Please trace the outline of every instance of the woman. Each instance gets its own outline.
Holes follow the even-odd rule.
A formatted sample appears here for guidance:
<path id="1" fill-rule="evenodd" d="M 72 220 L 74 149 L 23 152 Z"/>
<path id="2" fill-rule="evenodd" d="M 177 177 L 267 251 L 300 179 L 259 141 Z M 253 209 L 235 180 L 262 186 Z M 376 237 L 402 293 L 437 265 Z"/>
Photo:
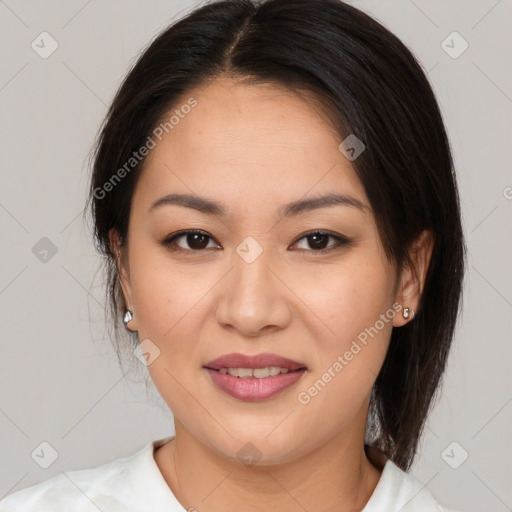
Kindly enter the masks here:
<path id="1" fill-rule="evenodd" d="M 175 435 L 149 443 L 138 453 L 92 469 L 74 471 L 10 495 L 0 505 L 0 510 L 216 511 L 227 510 L 417 511 L 444 510 L 427 488 L 408 473 L 430 408 L 444 370 L 458 313 L 464 266 L 464 251 L 457 190 L 449 144 L 434 93 L 412 53 L 390 32 L 366 14 L 338 0 L 228 0 L 204 5 L 164 31 L 146 50 L 126 78 L 113 101 L 97 143 L 92 174 L 90 202 L 97 246 L 105 257 L 114 326 L 122 321 L 130 334 L 125 347 L 117 330 L 116 349 L 134 351 L 146 363 L 151 379 L 174 415 Z"/>

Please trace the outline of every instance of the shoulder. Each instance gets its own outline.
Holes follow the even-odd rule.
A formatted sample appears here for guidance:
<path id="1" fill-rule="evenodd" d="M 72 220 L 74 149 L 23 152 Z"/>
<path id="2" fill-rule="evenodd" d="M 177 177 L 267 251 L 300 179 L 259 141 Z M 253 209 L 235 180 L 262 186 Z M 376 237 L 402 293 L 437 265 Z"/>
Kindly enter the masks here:
<path id="1" fill-rule="evenodd" d="M 0 512 L 27 512 L 31 511 L 44 512 L 68 512 L 72 510 L 79 510 L 83 512 L 106 510 L 110 512 L 123 512 L 132 510 L 133 487 L 128 485 L 151 448 L 151 442 L 141 450 L 127 457 L 121 458 L 94 468 L 69 471 L 61 473 L 40 483 L 13 493 L 9 495 L 0 501 Z"/>
<path id="2" fill-rule="evenodd" d="M 430 491 L 426 485 L 410 474 L 405 472 L 390 460 L 386 460 L 380 479 L 370 499 L 362 512 L 399 512 L 458 512 L 442 506 Z"/>

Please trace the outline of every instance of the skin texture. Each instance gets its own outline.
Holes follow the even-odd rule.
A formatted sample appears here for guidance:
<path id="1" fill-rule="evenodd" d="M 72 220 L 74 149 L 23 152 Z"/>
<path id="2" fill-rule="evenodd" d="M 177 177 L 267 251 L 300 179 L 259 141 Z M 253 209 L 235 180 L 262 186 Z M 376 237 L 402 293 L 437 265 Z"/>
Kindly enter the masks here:
<path id="1" fill-rule="evenodd" d="M 194 507 L 199 511 L 243 510 L 248 511 L 343 511 L 363 509 L 376 486 L 382 470 L 371 463 L 363 450 L 370 392 L 385 357 L 392 329 L 409 322 L 399 313 L 389 320 L 327 385 L 305 405 L 297 400 L 298 393 L 307 390 L 350 348 L 353 341 L 397 303 L 417 309 L 432 246 L 430 234 L 424 232 L 411 252 L 414 266 L 398 273 L 395 264 L 386 258 L 369 202 L 349 160 L 338 149 L 341 139 L 315 104 L 275 84 L 243 85 L 223 76 L 206 86 L 189 91 L 178 107 L 194 96 L 198 105 L 167 134 L 148 155 L 132 201 L 127 245 L 119 248 L 114 230 L 110 238 L 116 254 L 126 306 L 136 313 L 127 328 L 138 332 L 140 340 L 150 339 L 161 353 L 147 368 L 158 390 L 174 414 L 176 438 L 155 451 L 155 460 L 168 485 L 185 508 Z M 296 384 L 271 399 L 253 403 L 235 399 L 215 387 L 203 364 L 230 351 L 253 355 L 269 351 L 303 363 L 308 369 Z M 345 205 L 330 206 L 279 220 L 279 209 L 290 202 L 328 193 L 348 194 L 368 207 L 364 210 Z M 224 204 L 228 215 L 219 217 L 181 206 L 168 205 L 148 211 L 153 202 L 170 193 L 195 194 Z M 348 238 L 351 242 L 321 255 L 314 240 L 304 234 L 319 229 Z M 210 236 L 202 241 L 184 235 L 174 242 L 186 252 L 174 252 L 160 243 L 171 234 L 188 229 L 200 229 Z M 247 236 L 253 237 L 264 251 L 249 264 L 235 250 Z M 248 466 L 236 454 L 250 442 L 261 453 L 256 465 Z M 328 237 L 320 248 L 336 246 L 336 240 Z"/>

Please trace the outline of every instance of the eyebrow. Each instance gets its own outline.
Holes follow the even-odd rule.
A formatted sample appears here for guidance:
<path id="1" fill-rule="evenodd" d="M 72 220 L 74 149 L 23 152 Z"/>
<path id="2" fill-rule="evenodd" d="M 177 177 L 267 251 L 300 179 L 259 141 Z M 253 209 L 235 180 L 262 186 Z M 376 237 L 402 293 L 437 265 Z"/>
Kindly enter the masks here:
<path id="1" fill-rule="evenodd" d="M 295 201 L 281 207 L 278 211 L 279 218 L 294 216 L 321 208 L 339 205 L 352 207 L 360 210 L 365 213 L 370 210 L 368 206 L 350 195 L 329 193 L 325 195 Z M 177 205 L 197 210 L 205 214 L 213 215 L 223 217 L 227 216 L 227 211 L 223 205 L 210 199 L 190 194 L 169 194 L 151 203 L 149 210 L 150 212 L 160 207 L 168 205 Z"/>

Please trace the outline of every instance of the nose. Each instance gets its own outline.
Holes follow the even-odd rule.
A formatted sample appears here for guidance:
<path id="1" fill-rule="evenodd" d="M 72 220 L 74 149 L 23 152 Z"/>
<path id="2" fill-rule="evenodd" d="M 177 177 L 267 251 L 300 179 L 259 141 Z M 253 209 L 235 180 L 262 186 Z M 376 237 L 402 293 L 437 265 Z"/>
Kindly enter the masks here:
<path id="1" fill-rule="evenodd" d="M 244 246 L 238 248 L 238 252 L 233 254 L 233 267 L 226 278 L 217 289 L 216 319 L 222 327 L 235 330 L 244 336 L 253 337 L 261 335 L 261 333 L 285 328 L 291 320 L 292 315 L 291 298 L 293 294 L 283 279 L 278 262 L 273 256 L 271 250 L 264 250 L 254 259 L 254 254 L 249 254 L 256 248 L 249 243 L 249 250 L 244 253 Z"/>

